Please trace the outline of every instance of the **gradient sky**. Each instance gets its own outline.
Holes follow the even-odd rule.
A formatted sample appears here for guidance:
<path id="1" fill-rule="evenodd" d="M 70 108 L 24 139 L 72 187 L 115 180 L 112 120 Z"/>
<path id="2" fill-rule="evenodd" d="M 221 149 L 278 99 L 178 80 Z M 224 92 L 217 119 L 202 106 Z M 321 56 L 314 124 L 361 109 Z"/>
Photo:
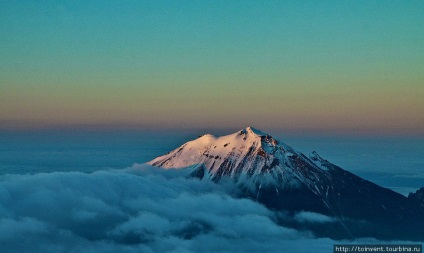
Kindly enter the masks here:
<path id="1" fill-rule="evenodd" d="M 184 1 L 12 1 L 0 0 L 0 129 L 65 127 L 172 128 L 241 128 L 251 124 L 259 128 L 314 131 L 349 131 L 415 133 L 424 134 L 424 1 Z"/>

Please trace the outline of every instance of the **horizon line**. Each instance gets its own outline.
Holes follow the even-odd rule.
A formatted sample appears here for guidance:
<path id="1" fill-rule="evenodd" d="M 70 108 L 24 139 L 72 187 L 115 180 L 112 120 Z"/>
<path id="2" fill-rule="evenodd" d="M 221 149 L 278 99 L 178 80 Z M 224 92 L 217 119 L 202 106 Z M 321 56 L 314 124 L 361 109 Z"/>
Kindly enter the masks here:
<path id="1" fill-rule="evenodd" d="M 234 126 L 214 126 L 208 127 L 195 125 L 191 126 L 171 126 L 157 125 L 127 124 L 33 124 L 29 126 L 27 125 L 4 125 L 0 124 L 0 132 L 33 132 L 56 131 L 135 131 L 145 131 L 162 132 L 166 131 L 181 132 L 193 131 L 196 132 L 202 131 L 204 132 L 209 131 L 222 133 L 225 132 L 234 132 L 249 127 L 253 127 L 262 131 L 267 132 L 294 134 L 317 135 L 344 135 L 367 136 L 415 136 L 424 137 L 424 129 L 416 128 L 386 127 L 388 128 L 363 128 L 357 127 L 353 128 L 334 127 L 336 128 L 312 127 L 300 127 L 272 126 L 268 127 L 264 126 L 258 126 L 254 124 Z"/>

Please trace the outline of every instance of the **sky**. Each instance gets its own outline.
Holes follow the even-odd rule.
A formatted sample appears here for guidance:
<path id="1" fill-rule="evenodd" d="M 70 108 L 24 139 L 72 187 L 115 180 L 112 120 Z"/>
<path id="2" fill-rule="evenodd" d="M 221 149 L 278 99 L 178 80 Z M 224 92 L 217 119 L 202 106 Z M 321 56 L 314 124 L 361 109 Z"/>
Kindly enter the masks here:
<path id="1" fill-rule="evenodd" d="M 403 133 L 424 134 L 424 1 L 107 1 L 12 1 L 0 0 L 0 129 L 78 128 L 83 127 L 103 128 L 178 129 L 203 128 L 241 128 L 251 125 L 258 128 L 329 132 Z"/>

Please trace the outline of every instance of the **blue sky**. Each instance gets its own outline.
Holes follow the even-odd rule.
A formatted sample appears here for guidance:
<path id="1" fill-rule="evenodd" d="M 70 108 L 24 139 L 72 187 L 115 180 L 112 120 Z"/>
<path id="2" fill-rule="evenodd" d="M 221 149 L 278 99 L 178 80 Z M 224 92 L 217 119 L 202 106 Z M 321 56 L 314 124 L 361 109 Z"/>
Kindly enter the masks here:
<path id="1" fill-rule="evenodd" d="M 150 127 L 182 128 L 199 127 L 244 127 L 249 124 L 264 128 L 299 129 L 327 131 L 339 130 L 388 131 L 422 133 L 424 128 L 424 116 L 420 113 L 424 108 L 424 46 L 424 2 L 417 1 L 168 1 L 0 1 L 0 91 L 0 128 L 77 127 L 83 125 L 145 128 Z"/>

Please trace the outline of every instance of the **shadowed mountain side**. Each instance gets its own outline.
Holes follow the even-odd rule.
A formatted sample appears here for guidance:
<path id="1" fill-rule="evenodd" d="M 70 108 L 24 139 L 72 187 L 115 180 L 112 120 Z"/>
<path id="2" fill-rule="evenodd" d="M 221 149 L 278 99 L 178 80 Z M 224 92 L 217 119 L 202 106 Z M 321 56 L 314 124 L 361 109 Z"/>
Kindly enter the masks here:
<path id="1" fill-rule="evenodd" d="M 418 203 L 422 206 L 424 207 L 424 187 L 422 187 L 414 193 L 410 193 L 408 196 L 409 199 Z"/>

